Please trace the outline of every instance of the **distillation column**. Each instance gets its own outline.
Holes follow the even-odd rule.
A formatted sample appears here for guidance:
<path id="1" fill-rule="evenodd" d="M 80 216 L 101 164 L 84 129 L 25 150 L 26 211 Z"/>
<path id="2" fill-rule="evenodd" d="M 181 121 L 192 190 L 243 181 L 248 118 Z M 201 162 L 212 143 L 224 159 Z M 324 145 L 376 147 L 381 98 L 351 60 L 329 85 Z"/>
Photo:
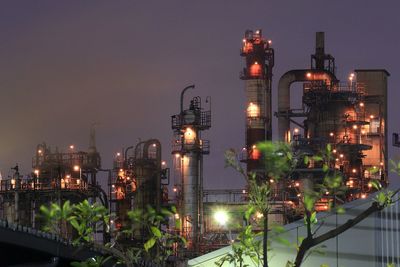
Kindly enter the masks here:
<path id="1" fill-rule="evenodd" d="M 179 114 L 172 116 L 172 128 L 175 134 L 175 139 L 173 143 L 173 149 L 172 153 L 175 155 L 179 170 L 179 180 L 177 186 L 179 188 L 178 197 L 178 209 L 182 227 L 182 234 L 188 241 L 188 247 L 193 250 L 197 250 L 202 230 L 203 221 L 202 214 L 202 160 L 204 154 L 209 154 L 209 141 L 201 139 L 201 131 L 211 128 L 211 110 L 203 111 L 200 97 L 194 97 L 190 102 L 189 108 L 184 110 L 183 105 L 183 99 L 185 91 L 195 87 L 192 85 L 185 88 L 181 94 L 181 109 Z"/>
<path id="2" fill-rule="evenodd" d="M 241 56 L 245 57 L 245 63 L 246 65 L 241 74 L 241 79 L 245 80 L 245 87 L 247 103 L 246 104 L 246 153 L 244 162 L 247 164 L 247 172 L 262 173 L 262 166 L 259 160 L 260 154 L 256 147 L 256 143 L 268 140 L 272 140 L 272 118 L 271 99 L 272 77 L 272 70 L 274 63 L 274 51 L 271 47 L 271 41 L 266 41 L 262 36 L 261 30 L 254 31 L 246 30 L 241 50 Z"/>

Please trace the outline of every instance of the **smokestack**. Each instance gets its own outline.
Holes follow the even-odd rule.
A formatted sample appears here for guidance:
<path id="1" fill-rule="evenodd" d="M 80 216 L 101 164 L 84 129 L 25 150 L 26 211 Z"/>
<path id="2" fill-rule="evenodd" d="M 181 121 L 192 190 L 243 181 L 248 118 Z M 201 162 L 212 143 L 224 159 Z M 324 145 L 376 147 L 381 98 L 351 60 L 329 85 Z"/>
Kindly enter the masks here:
<path id="1" fill-rule="evenodd" d="M 316 65 L 316 69 L 320 70 L 324 70 L 325 51 L 324 46 L 324 32 L 316 32 L 316 45 L 315 49 Z"/>

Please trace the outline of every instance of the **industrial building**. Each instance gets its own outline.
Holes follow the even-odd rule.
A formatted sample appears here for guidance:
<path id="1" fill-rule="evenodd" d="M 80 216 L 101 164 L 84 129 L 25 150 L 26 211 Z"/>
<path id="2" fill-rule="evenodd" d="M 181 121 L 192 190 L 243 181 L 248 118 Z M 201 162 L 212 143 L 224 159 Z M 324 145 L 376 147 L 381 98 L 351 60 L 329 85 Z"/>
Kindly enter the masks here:
<path id="1" fill-rule="evenodd" d="M 348 190 L 344 196 L 338 196 L 328 191 L 317 204 L 317 211 L 328 211 L 333 200 L 342 204 L 358 199 L 365 199 L 374 192 L 370 182 L 377 180 L 385 186 L 389 184 L 388 178 L 387 81 L 389 73 L 382 69 L 357 69 L 341 82 L 336 76 L 335 58 L 325 52 L 325 37 L 323 32 L 317 32 L 315 50 L 311 58 L 311 64 L 308 68 L 291 70 L 282 75 L 277 85 L 278 107 L 276 113 L 272 110 L 274 51 L 271 41 L 263 37 L 261 30 L 246 30 L 240 52 L 245 62 L 240 77 L 244 82 L 246 97 L 244 109 L 246 115 L 244 148 L 239 153 L 240 161 L 245 164 L 247 173 L 254 173 L 258 181 L 273 183 L 271 223 L 288 224 L 301 217 L 300 193 L 305 187 L 304 180 L 320 181 L 323 176 L 322 166 L 317 162 L 303 163 L 303 157 L 316 155 L 330 144 L 335 159 L 328 168 L 339 171 Z M 215 222 L 214 216 L 222 208 L 228 210 L 232 219 L 239 223 L 244 223 L 241 214 L 248 200 L 246 188 L 234 190 L 204 190 L 203 167 L 203 156 L 210 154 L 210 141 L 202 138 L 203 132 L 211 128 L 211 98 L 207 97 L 204 102 L 198 95 L 185 102 L 185 95 L 195 89 L 193 84 L 183 89 L 180 96 L 180 112 L 170 117 L 173 136 L 171 152 L 174 164 L 169 169 L 161 158 L 162 144 L 156 139 L 149 139 L 128 147 L 115 155 L 112 169 L 102 169 L 100 156 L 96 148 L 94 127 L 91 131 L 89 148 L 87 152 L 77 150 L 72 146 L 65 152 L 50 149 L 45 143 L 38 145 L 32 164 L 32 174 L 23 177 L 15 165 L 12 177 L 0 181 L 0 218 L 9 222 L 40 229 L 41 223 L 37 216 L 40 206 L 53 202 L 62 203 L 67 200 L 76 203 L 88 198 L 93 202 L 100 202 L 116 215 L 110 223 L 118 230 L 129 226 L 128 211 L 137 208 L 143 209 L 149 204 L 157 209 L 173 205 L 177 207 L 177 213 L 172 219 L 181 221 L 181 229 L 173 229 L 188 240 L 187 247 L 177 252 L 181 257 L 191 258 L 230 244 L 235 239 L 236 229 L 229 229 Z M 289 143 L 300 162 L 288 178 L 277 182 L 268 180 L 262 160 L 262 155 L 256 145 L 260 142 L 272 140 L 273 114 L 277 117 L 279 140 Z M 293 106 L 290 92 L 296 82 L 301 86 L 301 99 Z M 121 241 L 127 244 L 146 241 L 142 231 Z M 108 190 L 103 190 L 97 180 L 98 172 L 105 172 L 108 176 Z M 71 238 L 73 231 L 64 228 L 63 238 Z M 399 143 L 398 135 L 394 135 L 394 145 Z M 105 235 L 101 241 L 107 241 L 110 237 Z M 168 193 L 169 184 L 174 188 Z"/>

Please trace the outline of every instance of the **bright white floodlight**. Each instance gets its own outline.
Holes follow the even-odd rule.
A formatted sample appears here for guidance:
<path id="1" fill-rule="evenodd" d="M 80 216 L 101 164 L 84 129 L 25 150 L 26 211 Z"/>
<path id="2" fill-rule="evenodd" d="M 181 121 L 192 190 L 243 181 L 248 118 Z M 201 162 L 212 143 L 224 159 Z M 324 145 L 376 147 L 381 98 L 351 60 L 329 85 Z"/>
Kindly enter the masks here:
<path id="1" fill-rule="evenodd" d="M 226 211 L 224 210 L 217 210 L 214 214 L 214 218 L 216 222 L 217 222 L 221 225 L 225 225 L 227 223 L 228 219 L 228 215 Z"/>

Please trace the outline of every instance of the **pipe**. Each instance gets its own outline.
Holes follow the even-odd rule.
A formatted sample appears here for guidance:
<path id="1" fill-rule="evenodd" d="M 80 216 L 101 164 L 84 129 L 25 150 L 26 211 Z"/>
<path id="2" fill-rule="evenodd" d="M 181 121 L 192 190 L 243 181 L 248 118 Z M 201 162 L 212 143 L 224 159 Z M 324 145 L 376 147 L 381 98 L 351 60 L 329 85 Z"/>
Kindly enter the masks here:
<path id="1" fill-rule="evenodd" d="M 190 85 L 186 87 L 182 90 L 180 98 L 180 113 L 182 116 L 183 112 L 183 108 L 184 94 L 188 89 L 194 89 L 195 87 L 195 85 Z"/>
<path id="2" fill-rule="evenodd" d="M 328 71 L 323 70 L 307 69 L 301 69 L 299 70 L 293 70 L 289 71 L 282 75 L 279 81 L 278 88 L 278 139 L 284 141 L 288 141 L 287 133 L 290 129 L 290 122 L 288 116 L 288 112 L 290 109 L 290 88 L 291 84 L 295 82 L 318 81 L 327 81 L 328 84 L 335 83 L 338 81 L 334 74 Z M 286 116 L 283 115 L 286 113 Z"/>

